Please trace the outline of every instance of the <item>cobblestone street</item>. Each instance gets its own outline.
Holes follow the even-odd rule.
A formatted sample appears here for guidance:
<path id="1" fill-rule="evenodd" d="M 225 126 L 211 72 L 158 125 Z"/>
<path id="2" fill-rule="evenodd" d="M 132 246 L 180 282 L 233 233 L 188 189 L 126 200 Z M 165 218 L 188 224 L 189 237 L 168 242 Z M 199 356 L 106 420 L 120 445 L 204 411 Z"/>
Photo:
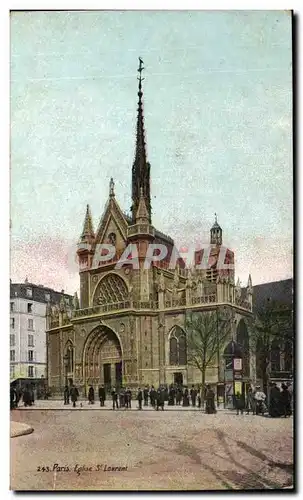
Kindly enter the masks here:
<path id="1" fill-rule="evenodd" d="M 120 411 L 115 412 L 103 411 L 44 410 L 36 408 L 10 412 L 12 420 L 25 423 L 35 428 L 32 434 L 11 439 L 11 489 L 18 490 L 156 490 L 273 489 L 290 486 L 293 482 L 293 419 L 275 419 L 243 415 L 236 416 L 233 412 L 220 411 L 215 415 L 206 415 L 198 411 Z M 79 473 L 79 467 L 92 468 Z M 113 467 L 128 469 L 111 471 Z"/>

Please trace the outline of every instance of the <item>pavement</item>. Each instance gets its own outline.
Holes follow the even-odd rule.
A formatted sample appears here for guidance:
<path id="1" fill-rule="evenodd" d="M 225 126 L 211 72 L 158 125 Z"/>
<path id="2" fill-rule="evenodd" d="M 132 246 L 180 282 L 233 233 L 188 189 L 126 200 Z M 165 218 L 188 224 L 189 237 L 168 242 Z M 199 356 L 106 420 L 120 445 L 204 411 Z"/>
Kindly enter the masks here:
<path id="1" fill-rule="evenodd" d="M 16 422 L 24 423 L 36 430 L 32 434 L 11 440 L 11 489 L 19 491 L 87 491 L 183 491 L 260 490 L 291 488 L 293 483 L 293 419 L 274 419 L 248 415 L 237 415 L 233 412 L 219 411 L 213 416 L 194 409 L 174 411 L 167 408 L 163 411 L 96 411 L 92 408 L 88 411 L 75 411 L 71 406 L 65 411 L 58 409 L 46 411 L 37 404 L 36 408 L 18 409 L 11 412 L 11 418 Z"/>
<path id="2" fill-rule="evenodd" d="M 33 427 L 23 423 L 12 421 L 11 420 L 10 429 L 10 437 L 12 438 L 21 436 L 29 434 L 33 432 L 34 431 Z"/>
<path id="3" fill-rule="evenodd" d="M 18 410 L 34 411 L 35 410 L 64 410 L 68 411 L 85 410 L 97 410 L 101 411 L 112 410 L 112 401 L 110 400 L 105 401 L 105 406 L 101 408 L 99 401 L 97 401 L 93 404 L 89 404 L 87 400 L 82 399 L 77 401 L 75 409 L 70 401 L 69 405 L 64 405 L 64 400 L 36 400 L 34 405 L 25 407 L 22 402 L 18 407 Z M 165 406 L 165 411 L 175 411 L 179 412 L 190 411 L 194 411 L 201 412 L 201 408 L 189 406 L 190 407 L 176 406 L 168 406 L 166 401 Z M 138 403 L 136 400 L 132 400 L 132 405 L 131 409 L 126 409 L 124 408 L 118 410 L 120 411 L 138 411 Z M 142 411 L 156 411 L 150 404 L 147 406 L 142 405 Z M 222 406 L 216 409 L 219 411 L 230 412 L 231 410 L 224 409 Z"/>

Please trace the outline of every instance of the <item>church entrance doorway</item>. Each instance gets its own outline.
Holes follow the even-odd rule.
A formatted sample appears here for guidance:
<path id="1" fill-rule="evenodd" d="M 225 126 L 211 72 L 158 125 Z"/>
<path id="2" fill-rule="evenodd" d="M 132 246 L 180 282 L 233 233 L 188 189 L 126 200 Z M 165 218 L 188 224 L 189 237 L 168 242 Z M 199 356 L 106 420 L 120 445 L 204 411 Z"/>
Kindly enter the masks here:
<path id="1" fill-rule="evenodd" d="M 107 363 L 103 365 L 103 372 L 104 386 L 106 390 L 106 391 L 110 390 L 111 384 L 111 367 L 110 363 Z"/>
<path id="2" fill-rule="evenodd" d="M 103 384 L 108 392 L 114 387 L 118 387 L 122 385 L 123 372 L 122 351 L 120 343 L 118 338 L 114 331 L 107 327 L 102 325 L 91 332 L 87 339 L 84 351 L 84 362 L 85 386 L 94 385 L 96 388 L 102 384 Z"/>
<path id="3" fill-rule="evenodd" d="M 181 372 L 178 372 L 174 373 L 174 383 L 175 385 L 179 385 L 183 386 L 183 374 Z"/>
<path id="4" fill-rule="evenodd" d="M 121 388 L 122 384 L 122 361 L 119 362 L 115 364 L 116 380 L 116 388 L 119 389 Z"/>

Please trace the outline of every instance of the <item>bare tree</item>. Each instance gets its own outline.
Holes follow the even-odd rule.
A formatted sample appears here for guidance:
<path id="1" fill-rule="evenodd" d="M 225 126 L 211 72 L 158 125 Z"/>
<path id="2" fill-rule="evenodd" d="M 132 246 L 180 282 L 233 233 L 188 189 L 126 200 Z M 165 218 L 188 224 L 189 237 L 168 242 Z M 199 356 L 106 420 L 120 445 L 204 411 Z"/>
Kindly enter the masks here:
<path id="1" fill-rule="evenodd" d="M 191 313 L 186 320 L 186 329 L 188 337 L 188 363 L 200 370 L 202 383 L 201 398 L 202 408 L 204 405 L 204 399 L 206 375 L 207 368 L 212 364 L 215 359 L 219 360 L 219 356 L 222 349 L 231 336 L 231 324 L 232 314 L 229 308 L 222 307 L 214 311 Z"/>
<path id="2" fill-rule="evenodd" d="M 268 300 L 264 306 L 255 316 L 250 335 L 250 342 L 252 350 L 255 352 L 258 362 L 264 388 L 266 388 L 268 384 L 270 366 L 274 350 L 278 347 L 281 353 L 286 351 L 288 346 L 293 350 L 293 320 L 291 307 L 282 307 L 272 301 Z"/>

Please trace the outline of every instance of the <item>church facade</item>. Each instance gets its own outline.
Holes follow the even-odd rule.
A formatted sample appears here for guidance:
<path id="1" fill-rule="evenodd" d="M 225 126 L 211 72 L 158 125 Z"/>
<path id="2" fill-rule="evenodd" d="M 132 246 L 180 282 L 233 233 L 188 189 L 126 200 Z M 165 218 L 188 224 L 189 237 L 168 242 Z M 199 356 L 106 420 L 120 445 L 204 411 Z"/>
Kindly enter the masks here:
<path id="1" fill-rule="evenodd" d="M 242 345 L 246 362 L 243 367 L 243 381 L 255 380 L 255 361 L 249 350 L 248 328 L 252 313 L 252 283 L 249 275 L 247 287 L 241 288 L 239 281 L 235 283 L 234 269 L 227 269 L 218 265 L 223 242 L 222 230 L 216 220 L 210 231 L 210 252 L 209 265 L 201 266 L 204 250 L 197 251 L 194 256 L 194 265 L 189 268 L 175 248 L 173 239 L 155 228 L 152 223 L 150 180 L 151 167 L 147 160 L 143 112 L 142 65 L 140 60 L 136 141 L 136 150 L 132 171 L 132 203 L 131 216 L 124 214 L 117 201 L 113 179 L 110 180 L 109 195 L 98 228 L 94 231 L 90 209 L 87 205 L 83 228 L 78 246 L 80 285 L 80 298 L 75 294 L 73 311 L 68 311 L 63 299 L 59 307 L 47 306 L 47 337 L 48 385 L 55 392 L 61 392 L 67 381 L 74 383 L 84 395 L 91 384 L 96 390 L 102 383 L 108 387 L 123 385 L 135 388 L 139 386 L 178 383 L 185 385 L 201 384 L 201 372 L 188 362 L 187 347 L 186 316 L 192 312 L 204 313 L 212 311 L 217 314 L 223 309 L 229 311 L 230 325 L 230 337 L 218 353 L 216 361 L 207 369 L 206 379 L 223 397 L 225 378 L 224 352 L 232 340 Z M 163 258 L 155 259 L 146 266 L 146 257 L 152 244 L 157 256 L 157 247 L 166 249 Z M 224 263 L 234 264 L 234 253 L 226 249 Z M 108 248 L 107 258 L 104 257 L 104 248 Z M 129 248 L 136 251 L 129 256 Z M 135 253 L 136 266 L 132 257 Z"/>

